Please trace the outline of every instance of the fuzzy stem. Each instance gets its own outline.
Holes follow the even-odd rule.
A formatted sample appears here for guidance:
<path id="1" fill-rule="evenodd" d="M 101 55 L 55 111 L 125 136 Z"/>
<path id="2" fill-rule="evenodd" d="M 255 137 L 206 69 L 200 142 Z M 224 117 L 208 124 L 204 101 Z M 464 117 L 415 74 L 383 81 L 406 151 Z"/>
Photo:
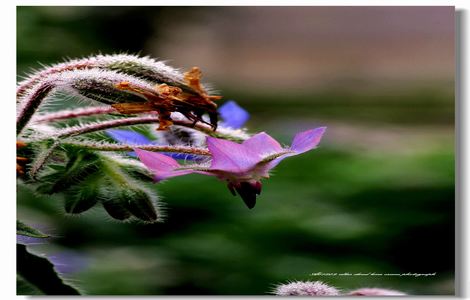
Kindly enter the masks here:
<path id="1" fill-rule="evenodd" d="M 41 81 L 41 79 L 45 78 L 50 75 L 61 72 L 87 68 L 92 64 L 90 60 L 85 60 L 81 61 L 72 61 L 72 62 L 51 67 L 48 68 L 36 73 L 32 76 L 18 85 L 16 93 L 18 99 L 24 95 L 27 91 L 34 87 L 37 83 Z"/>
<path id="2" fill-rule="evenodd" d="M 57 74 L 53 74 L 39 82 L 20 99 L 17 117 L 17 135 L 21 132 L 30 120 L 40 105 L 51 92 L 52 90 L 61 89 L 86 99 L 106 104 L 138 102 L 146 102 L 143 97 L 116 88 L 116 84 L 124 81 L 129 82 L 143 90 L 150 91 L 154 89 L 150 83 L 128 75 L 118 73 L 113 71 L 79 70 L 77 71 L 68 71 Z"/>
<path id="3" fill-rule="evenodd" d="M 144 124 L 150 124 L 159 122 L 159 118 L 152 116 L 148 116 L 144 117 L 137 117 L 127 118 L 112 120 L 105 121 L 97 123 L 93 123 L 82 126 L 76 126 L 60 130 L 53 137 L 59 138 L 63 138 L 70 137 L 93 132 L 100 131 L 108 129 L 117 127 Z M 211 130 L 209 126 L 202 124 L 197 124 L 193 126 L 192 122 L 183 120 L 176 120 L 172 122 L 176 125 L 182 126 L 194 129 L 202 132 L 210 136 L 232 140 L 237 141 L 243 141 L 244 139 L 237 136 L 219 132 Z"/>
<path id="4" fill-rule="evenodd" d="M 32 122 L 38 123 L 43 122 L 50 122 L 60 120 L 73 118 L 101 114 L 105 114 L 117 112 L 117 110 L 110 106 L 98 106 L 100 107 L 81 108 L 74 110 L 67 110 L 41 115 L 32 119 Z"/>
<path id="5" fill-rule="evenodd" d="M 20 109 L 17 116 L 17 134 L 19 134 L 29 121 L 33 115 L 36 111 L 43 100 L 55 86 L 49 82 L 44 82 L 36 88 L 26 100 Z"/>
<path id="6" fill-rule="evenodd" d="M 89 69 L 99 69 L 112 70 L 160 83 L 170 83 L 178 86 L 183 84 L 183 74 L 177 70 L 167 65 L 161 61 L 157 61 L 148 57 L 140 57 L 132 55 L 120 54 L 115 55 L 98 55 L 80 59 L 73 60 L 47 67 L 33 74 L 18 84 L 17 91 L 17 98 L 22 97 L 48 76 L 65 72 L 70 71 Z"/>
<path id="7" fill-rule="evenodd" d="M 96 150 L 101 151 L 132 151 L 136 148 L 149 151 L 159 152 L 163 152 L 184 153 L 197 155 L 210 156 L 211 154 L 207 149 L 182 146 L 171 146 L 149 145 L 137 145 L 117 144 L 101 143 L 79 142 L 63 142 L 62 144 L 74 146 Z"/>
<path id="8" fill-rule="evenodd" d="M 29 174 L 30 174 L 31 178 L 35 179 L 38 173 L 46 163 L 49 158 L 52 154 L 55 149 L 59 146 L 60 143 L 57 139 L 49 148 L 40 154 L 31 167 Z"/>
<path id="9" fill-rule="evenodd" d="M 132 118 L 124 118 L 92 123 L 81 126 L 77 126 L 71 127 L 57 131 L 54 136 L 58 138 L 65 138 L 93 132 L 100 131 L 112 128 L 124 126 L 128 126 L 142 124 L 158 123 L 159 121 L 158 117 L 134 117 Z"/>

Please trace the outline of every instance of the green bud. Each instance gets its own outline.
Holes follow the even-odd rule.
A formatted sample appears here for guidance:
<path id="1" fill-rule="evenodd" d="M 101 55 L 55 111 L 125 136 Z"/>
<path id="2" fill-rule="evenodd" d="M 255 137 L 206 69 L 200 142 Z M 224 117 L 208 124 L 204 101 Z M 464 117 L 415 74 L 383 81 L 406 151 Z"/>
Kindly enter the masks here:
<path id="1" fill-rule="evenodd" d="M 124 203 L 119 202 L 120 199 L 112 198 L 109 199 L 100 201 L 102 202 L 103 207 L 110 216 L 115 219 L 120 220 L 125 220 L 131 217 L 131 213 L 128 211 Z"/>
<path id="2" fill-rule="evenodd" d="M 157 213 L 151 199 L 151 194 L 143 190 L 133 189 L 135 190 L 127 190 L 126 193 L 127 201 L 126 201 L 129 211 L 136 217 L 141 220 L 146 221 L 152 222 L 157 220 Z"/>

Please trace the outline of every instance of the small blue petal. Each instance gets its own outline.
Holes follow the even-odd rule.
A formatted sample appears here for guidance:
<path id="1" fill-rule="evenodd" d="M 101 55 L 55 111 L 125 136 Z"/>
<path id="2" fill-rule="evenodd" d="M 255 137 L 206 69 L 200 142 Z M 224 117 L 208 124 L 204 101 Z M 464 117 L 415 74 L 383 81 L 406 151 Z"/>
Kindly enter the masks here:
<path id="1" fill-rule="evenodd" d="M 173 158 L 174 159 L 182 160 L 197 161 L 204 159 L 203 157 L 195 155 L 184 153 L 175 153 L 165 152 L 161 154 L 163 154 Z"/>
<path id="2" fill-rule="evenodd" d="M 114 129 L 110 130 L 106 130 L 106 133 L 112 138 L 117 141 L 121 143 L 135 145 L 140 145 L 153 144 L 153 142 L 145 136 L 137 132 L 128 130 L 123 130 Z"/>
<path id="3" fill-rule="evenodd" d="M 105 132 L 112 138 L 117 141 L 121 143 L 133 145 L 158 145 L 158 143 L 152 141 L 145 136 L 137 132 L 128 130 L 124 130 L 112 129 Z M 175 159 L 188 160 L 194 160 L 196 161 L 204 158 L 199 156 L 183 153 L 173 153 L 167 152 L 169 153 L 162 153 Z M 136 153 L 132 151 L 127 153 L 130 157 L 137 157 Z"/>
<path id="4" fill-rule="evenodd" d="M 220 107 L 218 110 L 223 120 L 222 125 L 228 127 L 236 129 L 241 128 L 246 122 L 250 117 L 249 113 L 241 107 L 234 101 L 230 100 Z"/>

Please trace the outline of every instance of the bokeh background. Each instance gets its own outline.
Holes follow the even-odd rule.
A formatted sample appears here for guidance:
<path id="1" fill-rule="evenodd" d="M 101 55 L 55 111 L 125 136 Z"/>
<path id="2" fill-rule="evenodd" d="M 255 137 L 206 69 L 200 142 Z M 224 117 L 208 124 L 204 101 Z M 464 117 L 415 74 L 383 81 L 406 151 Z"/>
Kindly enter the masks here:
<path id="1" fill-rule="evenodd" d="M 392 288 L 412 294 L 454 294 L 454 103 L 454 7 L 17 7 L 17 58 L 18 78 L 40 65 L 99 53 L 138 53 L 167 60 L 169 64 L 184 69 L 199 65 L 205 77 L 227 99 L 234 99 L 252 114 L 247 125 L 251 132 L 265 131 L 287 144 L 296 132 L 321 125 L 329 127 L 320 148 L 310 153 L 286 160 L 275 169 L 275 176 L 264 182 L 264 190 L 255 209 L 249 211 L 240 200 L 231 196 L 224 185 L 209 177 L 193 175 L 176 178 L 155 187 L 166 204 L 167 218 L 165 223 L 151 225 L 112 222 L 99 207 L 77 217 L 64 215 L 61 199 L 36 195 L 22 188 L 18 190 L 18 217 L 57 236 L 47 243 L 29 247 L 34 251 L 48 255 L 63 263 L 57 266 L 69 280 L 89 294 L 125 295 L 174 294 L 267 295 L 276 284 L 292 280 L 321 280 L 345 290 L 368 286 Z M 317 272 L 332 273 L 437 273 L 430 277 L 389 276 L 312 276 Z"/>

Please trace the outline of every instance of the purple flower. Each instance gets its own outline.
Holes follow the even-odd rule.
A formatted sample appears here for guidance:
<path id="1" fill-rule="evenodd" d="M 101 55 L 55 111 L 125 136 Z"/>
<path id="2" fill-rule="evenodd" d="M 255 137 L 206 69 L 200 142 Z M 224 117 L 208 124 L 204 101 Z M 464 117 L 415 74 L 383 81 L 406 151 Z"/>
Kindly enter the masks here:
<path id="1" fill-rule="evenodd" d="M 211 137 L 207 137 L 207 145 L 212 157 L 211 162 L 191 165 L 180 165 L 177 161 L 170 157 L 157 153 L 134 148 L 140 160 L 154 173 L 154 180 L 157 182 L 172 177 L 195 173 L 218 177 L 220 179 L 226 181 L 229 189 L 233 195 L 239 194 L 249 209 L 253 208 L 256 203 L 256 196 L 260 194 L 262 186 L 260 180 L 264 178 L 269 178 L 269 171 L 287 157 L 297 155 L 313 149 L 318 145 L 327 127 L 321 127 L 298 133 L 294 138 L 291 147 L 284 148 L 274 139 L 264 132 L 257 134 L 240 144 L 230 141 Z"/>
<path id="2" fill-rule="evenodd" d="M 221 125 L 235 129 L 241 128 L 250 117 L 248 112 L 242 108 L 234 101 L 230 100 L 223 105 L 218 110 L 223 120 Z M 151 140 L 142 134 L 130 130 L 110 129 L 105 131 L 109 136 L 120 143 L 132 145 L 159 145 L 159 143 Z M 197 160 L 201 158 L 195 155 L 181 153 L 163 153 L 166 155 L 175 158 L 173 159 L 193 160 Z M 135 157 L 137 155 L 133 152 L 128 152 L 128 155 Z"/>

